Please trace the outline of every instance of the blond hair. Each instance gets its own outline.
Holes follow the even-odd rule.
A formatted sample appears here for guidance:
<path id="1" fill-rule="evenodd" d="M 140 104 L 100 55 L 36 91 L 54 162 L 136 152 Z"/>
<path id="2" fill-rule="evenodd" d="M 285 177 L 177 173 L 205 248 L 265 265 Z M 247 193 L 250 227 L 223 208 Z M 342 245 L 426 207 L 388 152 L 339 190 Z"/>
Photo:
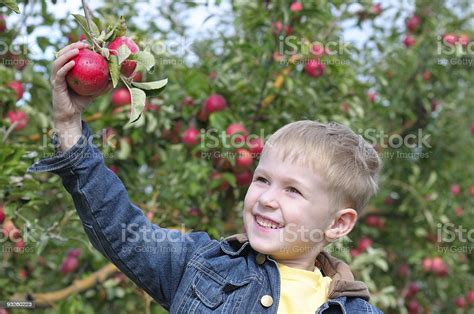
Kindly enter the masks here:
<path id="1" fill-rule="evenodd" d="M 370 199 L 378 191 L 378 178 L 382 163 L 375 149 L 360 136 L 356 134 L 348 127 L 334 122 L 324 123 L 308 120 L 302 120 L 285 125 L 269 137 L 265 144 L 262 154 L 262 158 L 267 154 L 270 147 L 279 154 L 280 158 L 312 167 L 312 170 L 323 177 L 326 188 L 330 195 L 331 207 L 335 210 L 350 207 L 359 212 L 365 207 Z"/>

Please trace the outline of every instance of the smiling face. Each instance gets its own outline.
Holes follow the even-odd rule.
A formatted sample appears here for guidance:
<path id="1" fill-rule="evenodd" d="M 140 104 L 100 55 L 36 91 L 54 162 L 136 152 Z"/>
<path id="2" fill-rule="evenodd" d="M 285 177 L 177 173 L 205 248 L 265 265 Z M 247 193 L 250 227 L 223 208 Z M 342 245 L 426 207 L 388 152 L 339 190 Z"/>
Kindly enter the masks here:
<path id="1" fill-rule="evenodd" d="M 324 187 L 323 177 L 314 172 L 310 167 L 289 161 L 288 157 L 284 162 L 273 149 L 269 148 L 266 154 L 262 155 L 244 201 L 244 225 L 252 248 L 261 253 L 269 255 L 278 260 L 284 260 L 293 263 L 306 259 L 310 263 L 327 243 L 324 237 L 324 232 L 329 226 L 334 218 L 331 213 L 328 194 Z"/>

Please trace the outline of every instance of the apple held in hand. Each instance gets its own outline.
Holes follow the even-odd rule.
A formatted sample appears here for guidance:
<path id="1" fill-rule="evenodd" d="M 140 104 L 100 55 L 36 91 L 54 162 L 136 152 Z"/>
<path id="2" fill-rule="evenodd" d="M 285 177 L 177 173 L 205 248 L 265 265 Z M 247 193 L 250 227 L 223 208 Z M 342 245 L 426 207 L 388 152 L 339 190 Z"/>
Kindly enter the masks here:
<path id="1" fill-rule="evenodd" d="M 105 58 L 99 54 L 88 49 L 80 49 L 78 54 L 72 59 L 75 63 L 73 68 L 67 74 L 66 79 L 69 87 L 77 94 L 83 96 L 98 96 L 104 93 L 107 89 L 109 81 L 109 70 L 107 62 Z"/>

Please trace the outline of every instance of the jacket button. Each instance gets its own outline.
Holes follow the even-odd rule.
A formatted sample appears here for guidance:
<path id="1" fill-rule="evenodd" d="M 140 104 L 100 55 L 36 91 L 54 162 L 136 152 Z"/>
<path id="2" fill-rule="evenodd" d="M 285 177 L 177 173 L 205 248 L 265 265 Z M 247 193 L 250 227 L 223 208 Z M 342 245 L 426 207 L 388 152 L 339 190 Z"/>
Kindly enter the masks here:
<path id="1" fill-rule="evenodd" d="M 264 254 L 258 253 L 256 257 L 256 260 L 257 264 L 262 265 L 265 261 L 266 260 L 266 256 Z"/>
<path id="2" fill-rule="evenodd" d="M 261 301 L 262 306 L 267 307 L 268 307 L 272 306 L 273 302 L 273 300 L 272 296 L 268 295 L 264 295 L 261 299 L 260 301 Z"/>

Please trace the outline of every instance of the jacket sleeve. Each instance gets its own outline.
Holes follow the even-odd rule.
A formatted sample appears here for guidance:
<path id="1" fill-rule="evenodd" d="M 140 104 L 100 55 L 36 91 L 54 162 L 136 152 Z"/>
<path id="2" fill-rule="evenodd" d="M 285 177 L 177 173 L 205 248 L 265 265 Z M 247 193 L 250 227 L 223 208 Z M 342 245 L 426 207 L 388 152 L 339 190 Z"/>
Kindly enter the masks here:
<path id="1" fill-rule="evenodd" d="M 144 290 L 165 308 L 169 308 L 184 272 L 187 263 L 192 255 L 196 250 L 212 241 L 206 232 L 183 233 L 179 231 L 162 228 L 150 222 L 144 215 L 140 209 L 129 200 L 128 193 L 120 179 L 109 169 L 105 166 L 102 154 L 92 143 L 91 131 L 83 120 L 82 124 L 83 132 L 82 136 L 74 146 L 65 152 L 56 154 L 51 158 L 44 159 L 37 162 L 29 168 L 27 172 L 50 172 L 60 176 L 64 186 L 71 196 L 86 233 L 93 246 L 103 255 L 114 264 L 136 284 Z M 58 138 L 54 135 L 53 144 L 58 148 Z"/>

